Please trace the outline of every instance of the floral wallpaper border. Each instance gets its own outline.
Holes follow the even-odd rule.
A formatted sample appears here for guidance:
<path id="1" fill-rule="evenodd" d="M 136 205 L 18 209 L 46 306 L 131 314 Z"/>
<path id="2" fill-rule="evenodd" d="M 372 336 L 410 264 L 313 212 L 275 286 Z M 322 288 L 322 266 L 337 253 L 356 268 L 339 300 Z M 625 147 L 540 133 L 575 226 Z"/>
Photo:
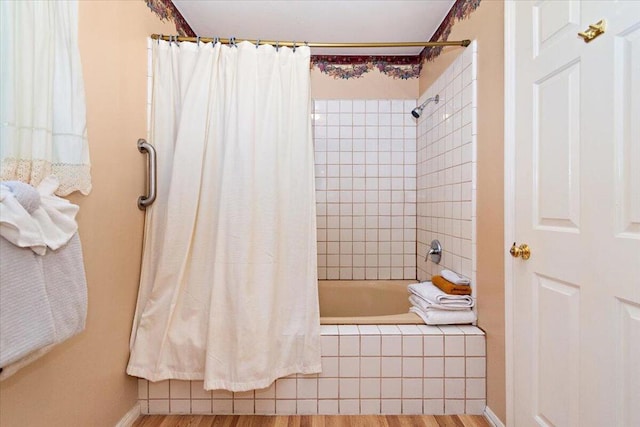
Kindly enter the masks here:
<path id="1" fill-rule="evenodd" d="M 338 79 L 359 78 L 374 69 L 392 78 L 405 80 L 418 77 L 425 61 L 432 61 L 439 56 L 442 51 L 443 47 L 425 47 L 419 55 L 411 56 L 340 56 L 312 55 L 311 60 L 312 66 L 316 66 L 323 73 Z M 479 7 L 481 0 L 457 0 L 429 41 L 447 41 L 452 28 L 455 23 L 466 18 Z M 179 35 L 196 37 L 195 33 L 175 6 L 171 0 L 144 0 L 149 8 L 162 20 L 170 20 L 174 21 Z"/>
<path id="2" fill-rule="evenodd" d="M 314 55 L 311 58 L 312 65 L 317 66 L 320 71 L 337 79 L 359 78 L 370 71 L 376 69 L 380 72 L 391 77 L 405 80 L 411 78 L 418 78 L 421 69 L 420 56 L 336 56 Z"/>
<path id="3" fill-rule="evenodd" d="M 433 35 L 430 40 L 431 42 L 440 41 L 447 41 L 454 23 L 467 18 L 479 7 L 481 0 L 457 0 L 443 20 L 441 24 Z M 443 48 L 441 45 L 436 47 L 425 47 L 420 54 L 420 62 L 428 61 L 432 61 L 439 56 Z"/>
<path id="4" fill-rule="evenodd" d="M 171 0 L 144 0 L 149 8 L 163 21 L 166 20 L 173 21 L 175 24 L 177 33 L 181 36 L 195 37 L 196 35 L 192 29 Z"/>

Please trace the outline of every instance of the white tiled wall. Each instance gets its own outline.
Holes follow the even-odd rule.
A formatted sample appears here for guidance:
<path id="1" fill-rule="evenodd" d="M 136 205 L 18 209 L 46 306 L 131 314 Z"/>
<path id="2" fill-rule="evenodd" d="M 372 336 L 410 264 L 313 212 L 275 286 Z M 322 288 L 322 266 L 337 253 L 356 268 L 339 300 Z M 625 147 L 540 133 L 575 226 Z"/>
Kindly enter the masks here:
<path id="1" fill-rule="evenodd" d="M 475 289 L 475 250 L 476 246 L 475 233 L 476 220 L 475 216 L 476 168 L 476 105 L 477 47 L 474 41 L 452 64 L 425 93 L 418 102 L 438 94 L 440 98 L 439 104 L 431 103 L 426 107 L 418 123 L 417 143 L 418 147 L 417 178 L 417 257 L 418 279 L 425 280 L 436 274 L 443 268 L 448 268 L 471 278 Z M 443 256 L 440 265 L 424 261 L 431 239 L 439 239 L 443 248 Z"/>
<path id="2" fill-rule="evenodd" d="M 319 279 L 416 279 L 416 126 L 410 112 L 415 106 L 415 100 L 315 100 L 313 119 L 316 171 Z"/>
<path id="3" fill-rule="evenodd" d="M 485 407 L 485 337 L 481 330 L 473 326 L 373 325 L 323 325 L 322 330 L 322 373 L 318 375 L 297 375 L 279 379 L 267 389 L 238 393 L 223 391 L 204 391 L 202 381 L 165 381 L 154 383 L 139 379 L 139 399 L 143 413 L 248 414 L 482 414 Z"/>

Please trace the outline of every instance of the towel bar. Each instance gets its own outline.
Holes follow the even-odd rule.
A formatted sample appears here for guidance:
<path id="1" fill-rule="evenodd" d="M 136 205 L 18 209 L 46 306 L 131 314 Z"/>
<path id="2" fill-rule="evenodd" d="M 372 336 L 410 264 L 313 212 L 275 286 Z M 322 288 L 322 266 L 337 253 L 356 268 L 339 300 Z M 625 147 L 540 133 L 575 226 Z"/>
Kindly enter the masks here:
<path id="1" fill-rule="evenodd" d="M 144 210 L 154 202 L 156 197 L 156 182 L 157 178 L 156 171 L 156 153 L 155 148 L 144 139 L 139 139 L 137 143 L 138 150 L 142 153 L 148 153 L 147 160 L 147 185 L 148 191 L 147 196 L 139 196 L 137 203 L 139 210 Z"/>

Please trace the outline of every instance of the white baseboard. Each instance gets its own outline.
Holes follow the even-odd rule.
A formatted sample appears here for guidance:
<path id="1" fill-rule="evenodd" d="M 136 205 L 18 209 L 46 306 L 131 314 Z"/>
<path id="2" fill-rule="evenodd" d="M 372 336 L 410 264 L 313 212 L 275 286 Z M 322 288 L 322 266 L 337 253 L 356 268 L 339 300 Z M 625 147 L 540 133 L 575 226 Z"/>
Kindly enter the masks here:
<path id="1" fill-rule="evenodd" d="M 131 427 L 136 420 L 137 420 L 141 413 L 141 408 L 139 403 L 136 403 L 118 422 L 114 427 Z"/>
<path id="2" fill-rule="evenodd" d="M 493 427 L 505 427 L 505 426 L 496 414 L 487 406 L 486 405 L 484 413 L 484 416 Z"/>

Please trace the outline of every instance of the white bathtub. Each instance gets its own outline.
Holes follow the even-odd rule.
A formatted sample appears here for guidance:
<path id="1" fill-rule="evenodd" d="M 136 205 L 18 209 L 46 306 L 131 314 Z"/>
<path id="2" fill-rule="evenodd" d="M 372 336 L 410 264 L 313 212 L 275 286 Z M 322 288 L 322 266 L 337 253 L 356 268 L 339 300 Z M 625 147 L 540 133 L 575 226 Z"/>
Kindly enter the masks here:
<path id="1" fill-rule="evenodd" d="M 389 281 L 379 280 L 372 281 L 362 280 L 351 280 L 347 281 L 333 280 L 322 280 L 318 282 L 320 307 L 321 324 L 421 324 L 425 323 L 414 313 L 409 313 L 410 304 L 408 300 L 407 286 L 417 281 L 407 280 L 393 280 Z"/>

